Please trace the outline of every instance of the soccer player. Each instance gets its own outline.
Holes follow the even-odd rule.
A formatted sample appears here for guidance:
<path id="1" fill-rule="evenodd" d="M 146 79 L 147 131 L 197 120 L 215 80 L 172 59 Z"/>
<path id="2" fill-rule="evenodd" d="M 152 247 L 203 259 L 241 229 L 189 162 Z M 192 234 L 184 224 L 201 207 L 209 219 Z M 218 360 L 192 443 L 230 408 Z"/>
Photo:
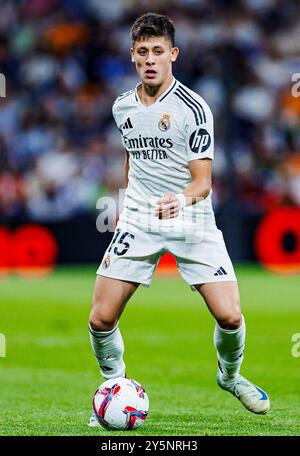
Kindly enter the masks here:
<path id="1" fill-rule="evenodd" d="M 240 375 L 245 343 L 245 321 L 241 312 L 239 292 L 233 267 L 225 246 L 222 233 L 216 226 L 211 201 L 211 175 L 214 146 L 212 113 L 205 101 L 197 94 L 175 79 L 172 73 L 172 63 L 176 61 L 179 51 L 174 42 L 175 29 L 169 17 L 148 12 L 136 20 L 131 30 L 131 59 L 141 80 L 136 88 L 119 96 L 113 106 L 113 116 L 122 136 L 122 143 L 125 149 L 125 167 L 126 191 L 123 206 L 114 236 L 98 269 L 89 324 L 91 344 L 104 380 L 125 375 L 125 366 L 123 358 L 124 346 L 118 323 L 126 304 L 140 284 L 148 286 L 160 257 L 167 251 L 175 256 L 180 274 L 187 283 L 201 294 L 216 321 L 214 335 L 214 342 L 218 359 L 217 382 L 220 387 L 236 396 L 249 411 L 259 414 L 266 414 L 270 407 L 267 393 Z M 97 426 L 96 418 L 92 416 L 88 425 Z"/>

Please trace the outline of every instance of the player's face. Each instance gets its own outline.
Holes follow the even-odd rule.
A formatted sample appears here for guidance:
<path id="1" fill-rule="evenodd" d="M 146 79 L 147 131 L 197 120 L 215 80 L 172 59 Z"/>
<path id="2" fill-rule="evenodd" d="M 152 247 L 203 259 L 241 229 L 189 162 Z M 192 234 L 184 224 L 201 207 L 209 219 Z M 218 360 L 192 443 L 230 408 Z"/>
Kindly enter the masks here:
<path id="1" fill-rule="evenodd" d="M 135 63 L 136 69 L 143 83 L 152 86 L 161 86 L 167 78 L 172 74 L 172 64 L 177 58 L 179 51 L 177 47 L 172 48 L 171 42 L 166 37 L 150 37 L 135 42 L 134 46 L 131 50 L 131 60 Z"/>

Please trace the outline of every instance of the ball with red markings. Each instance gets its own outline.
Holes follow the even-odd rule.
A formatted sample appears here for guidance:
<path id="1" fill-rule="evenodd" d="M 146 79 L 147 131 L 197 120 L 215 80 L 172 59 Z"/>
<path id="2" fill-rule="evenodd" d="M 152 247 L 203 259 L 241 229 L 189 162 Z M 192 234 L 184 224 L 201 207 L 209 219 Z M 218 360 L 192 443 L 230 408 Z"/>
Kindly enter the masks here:
<path id="1" fill-rule="evenodd" d="M 104 428 L 112 430 L 130 430 L 135 429 L 141 426 L 147 418 L 149 410 L 149 401 L 148 396 L 141 384 L 132 379 L 120 377 L 114 379 L 110 379 L 101 384 L 95 393 L 93 399 L 93 408 L 97 420 Z"/>

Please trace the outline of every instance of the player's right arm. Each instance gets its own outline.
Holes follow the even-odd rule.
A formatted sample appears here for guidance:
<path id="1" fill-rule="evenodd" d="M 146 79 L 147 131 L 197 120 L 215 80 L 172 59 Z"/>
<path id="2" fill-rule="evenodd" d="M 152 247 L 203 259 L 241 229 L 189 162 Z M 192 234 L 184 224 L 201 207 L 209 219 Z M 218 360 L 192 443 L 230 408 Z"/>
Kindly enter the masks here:
<path id="1" fill-rule="evenodd" d="M 125 186 L 127 189 L 128 185 L 128 181 L 129 165 L 129 152 L 126 150 L 124 150 L 125 154 L 124 167 L 124 180 Z"/>
<path id="2" fill-rule="evenodd" d="M 123 94 L 122 94 L 117 98 L 113 104 L 112 109 L 112 114 L 117 127 L 121 134 L 123 136 L 121 123 L 124 121 L 125 114 L 123 113 L 127 111 L 126 104 L 127 96 L 133 91 L 129 91 Z M 124 150 L 125 155 L 124 162 L 124 184 L 127 189 L 128 184 L 129 164 L 129 153 L 125 148 Z"/>

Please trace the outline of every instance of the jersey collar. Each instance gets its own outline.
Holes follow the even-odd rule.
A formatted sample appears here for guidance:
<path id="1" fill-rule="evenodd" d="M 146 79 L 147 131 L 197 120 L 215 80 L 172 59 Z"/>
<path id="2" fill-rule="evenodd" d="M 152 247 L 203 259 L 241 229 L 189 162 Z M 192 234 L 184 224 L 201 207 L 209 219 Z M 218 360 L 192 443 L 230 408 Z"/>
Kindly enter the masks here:
<path id="1" fill-rule="evenodd" d="M 169 86 L 154 103 L 149 106 L 149 107 L 157 103 L 162 101 L 174 90 L 177 83 L 177 81 L 174 77 L 172 81 L 172 82 Z M 146 107 L 140 100 L 137 93 L 138 88 L 142 85 L 141 84 L 140 82 L 136 87 L 134 93 L 135 98 L 136 102 L 137 102 Z"/>

